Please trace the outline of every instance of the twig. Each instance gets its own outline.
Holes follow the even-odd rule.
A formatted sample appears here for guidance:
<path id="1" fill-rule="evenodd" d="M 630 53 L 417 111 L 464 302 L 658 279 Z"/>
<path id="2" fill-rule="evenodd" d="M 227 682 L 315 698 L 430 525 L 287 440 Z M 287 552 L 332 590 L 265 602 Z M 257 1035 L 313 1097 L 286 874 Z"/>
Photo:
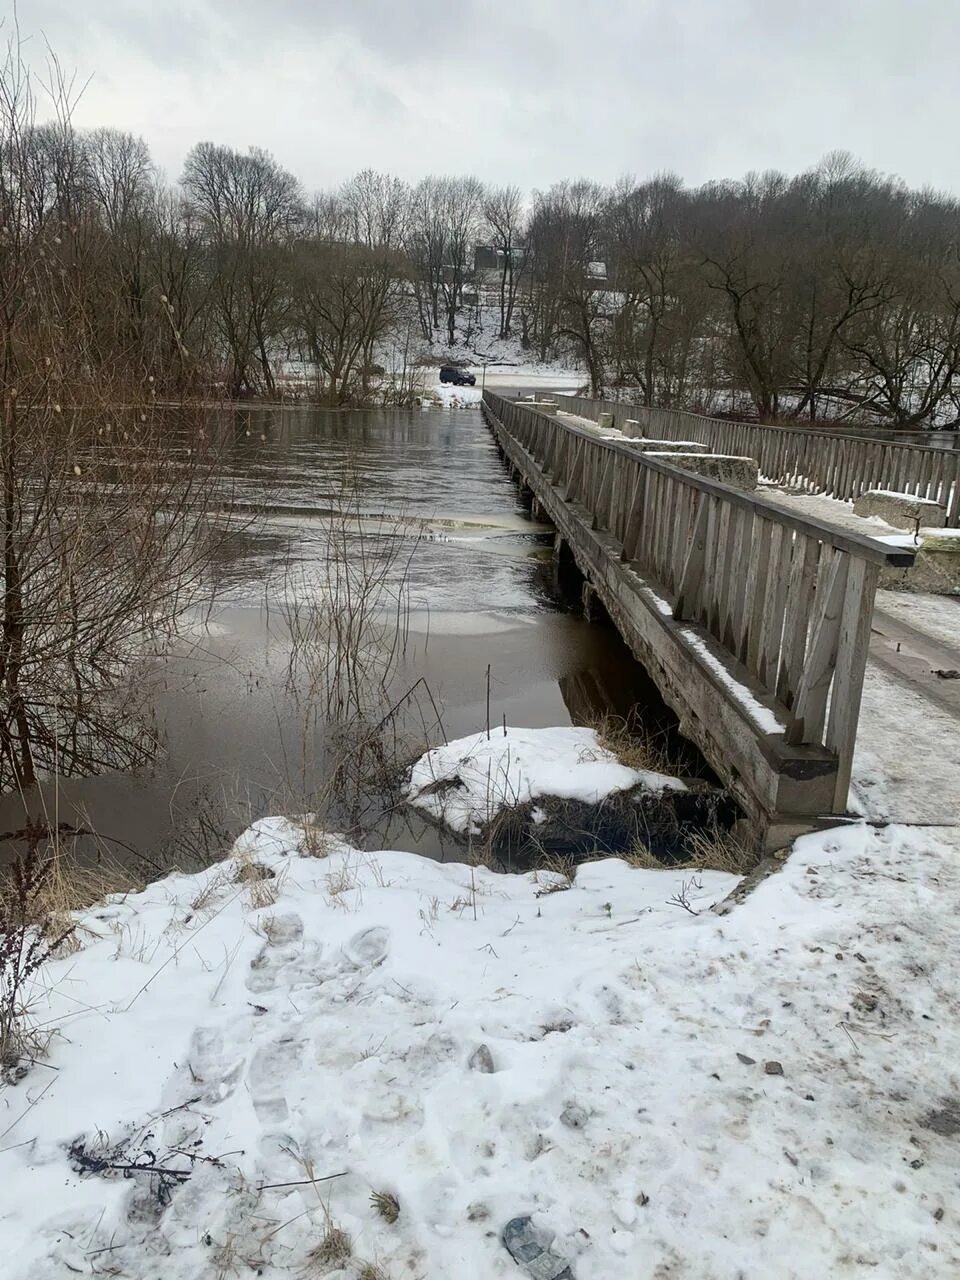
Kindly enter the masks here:
<path id="1" fill-rule="evenodd" d="M 349 1175 L 349 1171 L 343 1171 L 338 1173 L 300 1180 L 271 1184 L 261 1184 L 257 1186 L 257 1191 L 313 1185 Z"/>
<path id="2" fill-rule="evenodd" d="M 491 664 L 488 663 L 486 670 L 486 738 L 488 742 L 491 736 L 490 721 L 490 693 L 491 671 Z"/>
<path id="3" fill-rule="evenodd" d="M 0 1140 L 1 1140 L 33 1109 L 56 1081 L 57 1077 L 55 1075 L 37 1096 L 28 1105 L 4 1131 L 0 1132 Z"/>

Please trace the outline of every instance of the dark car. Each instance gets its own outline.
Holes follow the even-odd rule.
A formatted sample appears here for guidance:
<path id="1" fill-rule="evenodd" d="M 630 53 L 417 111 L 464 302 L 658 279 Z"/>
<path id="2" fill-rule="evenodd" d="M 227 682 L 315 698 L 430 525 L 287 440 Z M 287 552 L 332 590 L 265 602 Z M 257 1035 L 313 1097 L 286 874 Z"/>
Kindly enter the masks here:
<path id="1" fill-rule="evenodd" d="M 474 386 L 476 382 L 475 375 L 464 369 L 454 366 L 447 365 L 440 368 L 440 382 L 461 386 Z"/>

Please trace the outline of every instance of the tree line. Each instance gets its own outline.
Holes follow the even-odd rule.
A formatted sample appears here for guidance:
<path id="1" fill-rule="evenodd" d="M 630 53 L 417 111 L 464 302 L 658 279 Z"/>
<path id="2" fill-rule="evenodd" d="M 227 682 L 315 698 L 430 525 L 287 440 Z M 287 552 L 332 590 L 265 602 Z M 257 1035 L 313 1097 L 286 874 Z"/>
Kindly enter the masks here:
<path id="1" fill-rule="evenodd" d="M 332 191 L 311 195 L 269 153 L 201 142 L 190 151 L 178 184 L 162 181 L 142 139 L 115 129 L 81 131 L 62 124 L 36 125 L 26 137 L 30 217 L 49 228 L 49 252 L 87 286 L 75 301 L 93 348 L 103 361 L 133 359 L 171 395 L 218 388 L 229 397 L 276 394 L 282 357 L 302 358 L 322 400 L 343 404 L 365 394 L 386 342 L 393 341 L 405 365 L 427 350 L 476 351 L 479 338 L 512 338 L 532 360 L 576 360 L 593 394 L 621 393 L 644 403 L 751 413 L 763 420 L 869 418 L 902 427 L 957 423 L 960 413 L 960 205 L 954 198 L 873 172 L 841 152 L 795 178 L 772 172 L 688 188 L 673 174 L 614 183 L 564 182 L 531 194 L 465 177 L 429 176 L 414 184 L 367 169 Z M 488 246 L 487 267 L 477 272 L 476 246 Z"/>

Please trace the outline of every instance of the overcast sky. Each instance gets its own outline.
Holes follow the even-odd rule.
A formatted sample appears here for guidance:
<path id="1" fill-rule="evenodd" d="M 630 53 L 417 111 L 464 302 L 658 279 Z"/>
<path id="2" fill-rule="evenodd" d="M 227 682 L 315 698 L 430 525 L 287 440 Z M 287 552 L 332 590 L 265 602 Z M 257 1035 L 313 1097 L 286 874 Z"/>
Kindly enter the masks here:
<path id="1" fill-rule="evenodd" d="M 960 191 L 960 76 L 960 0 L 29 0 L 20 3 L 22 33 L 45 36 L 64 65 L 90 81 L 74 114 L 78 125 L 111 125 L 142 134 L 169 178 L 178 178 L 187 149 L 198 140 L 267 148 L 311 189 L 333 184 L 370 166 L 412 179 L 429 172 L 473 172 L 485 180 L 542 188 L 563 177 L 614 178 L 671 168 L 691 183 L 773 167 L 794 172 L 839 148 L 911 183 Z"/>

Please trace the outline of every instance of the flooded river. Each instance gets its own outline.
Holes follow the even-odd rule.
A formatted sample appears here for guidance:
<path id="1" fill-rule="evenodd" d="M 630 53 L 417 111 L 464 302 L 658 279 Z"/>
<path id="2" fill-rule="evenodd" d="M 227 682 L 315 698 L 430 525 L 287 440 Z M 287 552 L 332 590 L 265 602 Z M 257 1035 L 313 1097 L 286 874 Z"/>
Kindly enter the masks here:
<path id="1" fill-rule="evenodd" d="M 143 860 L 145 867 L 192 866 L 218 854 L 251 819 L 271 813 L 310 810 L 336 761 L 336 733 L 356 710 L 330 699 L 330 667 L 298 652 L 294 637 L 330 638 L 331 618 L 342 623 L 345 599 L 371 584 L 375 617 L 364 624 L 393 660 L 373 659 L 382 685 L 368 710 L 374 716 L 398 707 L 389 725 L 406 744 L 421 738 L 423 746 L 481 730 L 486 722 L 541 726 L 583 721 L 609 710 L 623 714 L 640 701 L 653 728 L 669 725 L 670 717 L 613 630 L 586 624 L 556 578 L 550 529 L 532 522 L 477 411 L 337 412 L 300 409 L 238 409 L 229 418 L 221 479 L 230 493 L 229 536 L 212 569 L 212 596 L 165 658 L 142 668 L 157 751 L 139 773 L 63 781 L 55 817 L 102 834 L 105 848 Z M 367 842 L 444 854 L 438 833 L 367 798 L 353 817 Z M 8 799 L 0 819 L 10 831 L 22 820 L 22 808 Z"/>

